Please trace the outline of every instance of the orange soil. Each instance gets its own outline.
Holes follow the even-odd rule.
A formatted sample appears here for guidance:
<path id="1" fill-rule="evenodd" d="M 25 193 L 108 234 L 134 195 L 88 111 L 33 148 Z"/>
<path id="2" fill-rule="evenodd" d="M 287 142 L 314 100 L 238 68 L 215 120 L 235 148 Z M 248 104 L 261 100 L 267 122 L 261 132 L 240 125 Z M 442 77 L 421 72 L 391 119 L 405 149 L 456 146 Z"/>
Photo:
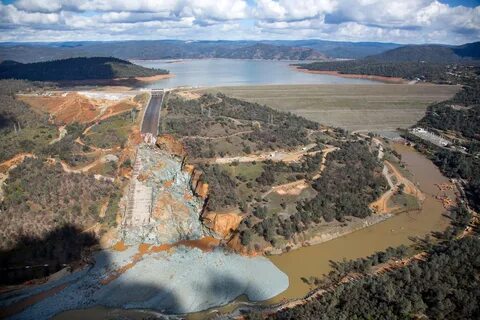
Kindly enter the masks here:
<path id="1" fill-rule="evenodd" d="M 23 162 L 26 157 L 36 157 L 31 153 L 21 153 L 19 154 L 18 154 L 12 158 L 1 163 L 0 164 L 0 173 L 6 173 L 10 168 L 19 164 Z"/>
<path id="2" fill-rule="evenodd" d="M 185 219 L 189 216 L 189 211 L 187 205 L 183 202 L 178 200 L 171 195 L 171 193 L 164 193 L 159 196 L 153 207 L 151 215 L 154 219 L 159 219 L 171 217 L 173 212 L 176 216 L 181 219 Z M 157 226 L 157 232 L 163 232 L 165 227 L 166 226 L 162 224 Z"/>
<path id="3" fill-rule="evenodd" d="M 120 241 L 116 243 L 112 248 L 113 250 L 118 251 L 124 251 L 128 248 L 127 247 L 123 241 Z"/>
<path id="4" fill-rule="evenodd" d="M 300 72 L 315 74 L 323 74 L 337 76 L 345 78 L 364 79 L 379 81 L 384 83 L 399 84 L 404 84 L 409 82 L 405 79 L 393 77 L 379 76 L 373 75 L 351 74 L 344 74 L 337 71 L 327 71 L 313 70 L 303 69 L 299 67 L 295 67 L 296 70 Z"/>
<path id="5" fill-rule="evenodd" d="M 308 185 L 304 178 L 296 181 L 276 186 L 272 187 L 268 192 L 264 193 L 262 197 L 265 197 L 272 192 L 276 192 L 280 195 L 299 195 L 304 189 L 308 187 Z M 337 147 L 328 147 L 322 150 L 323 156 L 322 154 L 322 159 L 319 171 L 313 178 L 313 180 L 318 179 L 325 168 L 326 158 L 329 153 L 338 149 Z M 314 154 L 319 151 L 315 151 L 308 154 Z"/>
<path id="6" fill-rule="evenodd" d="M 198 240 L 183 240 L 173 244 L 163 244 L 157 246 L 143 243 L 138 246 L 138 251 L 132 258 L 131 262 L 113 271 L 109 276 L 99 282 L 103 285 L 105 285 L 113 281 L 119 277 L 119 276 L 133 267 L 142 259 L 144 255 L 166 251 L 173 249 L 179 246 L 185 246 L 191 248 L 197 248 L 203 251 L 208 252 L 212 251 L 214 248 L 220 244 L 219 240 L 212 237 L 205 237 Z M 122 242 L 118 245 L 122 248 L 126 245 Z"/>
<path id="7" fill-rule="evenodd" d="M 159 148 L 177 156 L 183 157 L 187 154 L 182 143 L 169 134 L 162 134 L 157 137 L 156 143 Z"/>
<path id="8" fill-rule="evenodd" d="M 280 195 L 300 195 L 300 194 L 304 189 L 308 187 L 308 185 L 305 180 L 306 179 L 302 179 L 296 181 L 276 186 L 272 187 L 269 191 L 264 194 L 263 197 L 264 197 L 273 192 L 274 192 Z"/>
<path id="9" fill-rule="evenodd" d="M 201 179 L 203 172 L 199 170 L 196 169 L 195 166 L 187 164 L 188 165 L 184 165 L 183 170 L 191 175 L 191 179 L 190 183 L 191 187 L 193 190 L 195 195 L 205 200 L 208 195 L 209 187 L 208 183 L 203 182 Z"/>
<path id="10" fill-rule="evenodd" d="M 55 116 L 55 122 L 63 124 L 64 123 L 81 122 L 83 123 L 91 121 L 100 114 L 96 109 L 94 104 L 89 101 L 89 99 L 76 93 L 70 93 L 65 96 L 57 95 L 59 96 L 19 96 L 20 99 L 36 110 L 43 112 L 49 113 Z"/>
<path id="11" fill-rule="evenodd" d="M 51 114 L 54 118 L 55 123 L 60 124 L 67 124 L 75 122 L 88 123 L 97 120 L 102 120 L 107 118 L 127 111 L 138 106 L 138 103 L 134 102 L 132 97 L 118 101 L 113 101 L 102 99 L 91 99 L 75 92 L 70 92 L 64 96 L 60 95 L 44 96 L 39 96 L 19 95 L 18 98 L 29 105 L 35 110 Z"/>
<path id="12" fill-rule="evenodd" d="M 238 227 L 243 218 L 236 212 L 215 212 L 211 211 L 203 215 L 203 220 L 204 224 L 212 230 L 218 235 L 225 239 L 229 237 L 231 233 L 238 229 Z"/>
<path id="13" fill-rule="evenodd" d="M 392 212 L 398 209 L 398 207 L 390 207 L 388 203 L 391 198 L 395 193 L 398 189 L 398 186 L 402 184 L 404 185 L 404 193 L 411 195 L 415 197 L 420 201 L 423 201 L 425 197 L 419 189 L 409 180 L 404 177 L 397 169 L 397 168 L 387 161 L 384 162 L 388 169 L 390 173 L 396 177 L 397 184 L 391 189 L 386 192 L 378 199 L 370 204 L 369 207 L 379 214 L 387 214 Z"/>
<path id="14" fill-rule="evenodd" d="M 250 250 L 246 247 L 242 245 L 239 232 L 237 233 L 232 236 L 232 238 L 227 242 L 227 246 L 237 253 L 247 256 L 256 256 L 262 251 L 257 252 L 254 250 Z"/>
<path id="15" fill-rule="evenodd" d="M 174 180 L 169 180 L 167 181 L 166 181 L 163 183 L 164 187 L 169 188 L 173 185 Z"/>

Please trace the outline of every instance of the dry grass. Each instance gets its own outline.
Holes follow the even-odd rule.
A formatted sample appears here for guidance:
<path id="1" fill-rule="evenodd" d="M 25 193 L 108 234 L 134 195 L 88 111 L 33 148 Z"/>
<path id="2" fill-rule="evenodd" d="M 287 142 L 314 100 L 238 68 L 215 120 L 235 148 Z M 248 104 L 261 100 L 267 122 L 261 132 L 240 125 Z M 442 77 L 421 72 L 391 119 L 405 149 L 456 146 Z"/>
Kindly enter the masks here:
<path id="1" fill-rule="evenodd" d="M 448 99 L 461 88 L 445 85 L 419 84 L 415 85 L 399 84 L 351 85 L 334 84 L 336 85 L 280 85 L 224 87 L 213 88 L 204 90 L 211 93 L 222 92 L 227 95 L 249 101 L 265 104 L 283 111 L 289 111 L 326 125 L 341 127 L 352 131 L 361 130 L 388 130 L 408 127 L 416 123 L 424 114 L 427 106 L 433 103 Z"/>

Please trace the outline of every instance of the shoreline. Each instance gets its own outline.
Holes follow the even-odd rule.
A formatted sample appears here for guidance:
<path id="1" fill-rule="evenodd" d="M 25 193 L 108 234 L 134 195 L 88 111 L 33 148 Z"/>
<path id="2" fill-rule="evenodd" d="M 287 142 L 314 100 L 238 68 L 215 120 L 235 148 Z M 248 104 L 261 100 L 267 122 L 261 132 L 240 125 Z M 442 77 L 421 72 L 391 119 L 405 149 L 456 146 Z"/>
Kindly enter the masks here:
<path id="1" fill-rule="evenodd" d="M 114 78 L 113 81 L 125 81 L 129 80 L 134 79 L 138 81 L 147 82 L 151 82 L 166 79 L 171 78 L 175 76 L 174 74 L 169 73 L 167 74 L 160 74 L 152 76 L 137 77 L 127 78 Z"/>
<path id="2" fill-rule="evenodd" d="M 332 226 L 327 230 L 301 242 L 295 243 L 289 243 L 281 248 L 275 248 L 269 251 L 264 251 L 265 257 L 279 255 L 306 247 L 312 246 L 324 243 L 341 237 L 369 227 L 387 220 L 396 214 L 381 214 L 383 215 L 373 214 L 366 218 L 350 222 L 345 226 Z"/>
<path id="3" fill-rule="evenodd" d="M 91 86 L 112 86 L 117 87 L 122 86 L 130 89 L 141 88 L 146 83 L 158 81 L 170 78 L 175 77 L 175 74 L 170 73 L 166 74 L 161 74 L 152 76 L 140 77 L 121 78 L 105 79 L 98 79 L 76 80 L 71 80 L 51 81 L 57 84 L 61 87 Z"/>
<path id="4" fill-rule="evenodd" d="M 298 66 L 292 66 L 296 71 L 311 74 L 321 74 L 335 76 L 345 78 L 358 79 L 362 79 L 376 81 L 389 84 L 408 84 L 411 82 L 407 80 L 402 78 L 371 75 L 353 74 L 344 74 L 337 71 L 331 71 L 311 70 L 302 68 Z"/>

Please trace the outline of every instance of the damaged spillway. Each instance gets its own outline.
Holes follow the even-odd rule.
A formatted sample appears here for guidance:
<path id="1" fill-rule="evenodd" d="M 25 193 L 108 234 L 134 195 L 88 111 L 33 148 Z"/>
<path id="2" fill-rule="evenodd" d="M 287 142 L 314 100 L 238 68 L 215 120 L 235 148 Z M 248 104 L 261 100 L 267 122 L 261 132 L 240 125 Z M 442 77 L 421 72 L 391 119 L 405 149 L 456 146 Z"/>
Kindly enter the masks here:
<path id="1" fill-rule="evenodd" d="M 190 185 L 191 176 L 189 172 L 182 170 L 182 162 L 177 157 L 166 152 L 153 145 L 142 144 L 138 148 L 131 181 L 127 195 L 122 224 L 122 237 L 126 244 L 146 243 L 151 244 L 165 244 L 178 242 L 182 240 L 195 240 L 204 237 L 204 231 L 200 220 L 200 216 L 204 200 L 194 195 Z"/>
<path id="2" fill-rule="evenodd" d="M 182 158 L 153 145 L 141 144 L 138 149 L 130 186 L 122 201 L 123 220 L 119 230 L 125 246 L 98 251 L 91 256 L 94 263 L 72 273 L 57 277 L 41 285 L 0 294 L 0 308 L 14 306 L 19 301 L 35 301 L 30 305 L 26 306 L 10 318 L 26 320 L 47 319 L 61 312 L 74 309 L 85 309 L 97 306 L 127 309 L 150 309 L 169 314 L 184 314 L 224 305 L 243 295 L 252 301 L 261 301 L 269 299 L 287 289 L 289 282 L 287 276 L 265 257 L 249 257 L 227 252 L 221 247 L 188 246 L 192 243 L 202 243 L 210 232 L 201 225 L 200 217 L 208 186 L 198 181 L 199 173 L 190 167 L 182 167 Z"/>

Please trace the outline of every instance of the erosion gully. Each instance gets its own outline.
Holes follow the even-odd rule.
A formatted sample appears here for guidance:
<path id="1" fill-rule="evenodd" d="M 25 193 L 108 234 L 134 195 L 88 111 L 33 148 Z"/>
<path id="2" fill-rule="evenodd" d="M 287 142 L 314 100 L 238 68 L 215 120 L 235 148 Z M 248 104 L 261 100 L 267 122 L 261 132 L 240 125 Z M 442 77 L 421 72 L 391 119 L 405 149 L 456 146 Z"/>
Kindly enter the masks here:
<path id="1" fill-rule="evenodd" d="M 268 258 L 288 275 L 290 283 L 289 288 L 281 294 L 270 300 L 261 303 L 264 304 L 275 304 L 287 299 L 299 298 L 307 294 L 313 288 L 301 280 L 302 278 L 317 277 L 321 278 L 331 270 L 330 261 L 339 261 L 343 259 L 354 259 L 367 256 L 377 251 L 383 250 L 391 246 L 408 245 L 412 242 L 408 239 L 417 236 L 421 237 L 431 232 L 444 230 L 448 226 L 449 220 L 443 215 L 446 211 L 442 205 L 435 197 L 439 191 L 436 185 L 449 182 L 432 162 L 411 147 L 400 144 L 393 144 L 392 147 L 402 156 L 402 160 L 412 175 L 412 181 L 417 184 L 425 195 L 425 199 L 421 210 L 398 214 L 382 222 L 324 243 L 302 248 L 279 255 L 272 256 Z M 99 307 L 81 311 L 77 310 L 64 313 L 55 318 L 60 319 L 79 319 L 87 316 L 92 319 L 99 318 L 108 314 L 138 316 L 139 318 L 145 315 L 139 312 L 123 310 L 115 310 Z M 239 297 L 229 305 L 188 315 L 188 319 L 195 320 L 209 318 L 222 313 L 228 313 L 243 304 L 249 304 L 245 297 Z"/>

